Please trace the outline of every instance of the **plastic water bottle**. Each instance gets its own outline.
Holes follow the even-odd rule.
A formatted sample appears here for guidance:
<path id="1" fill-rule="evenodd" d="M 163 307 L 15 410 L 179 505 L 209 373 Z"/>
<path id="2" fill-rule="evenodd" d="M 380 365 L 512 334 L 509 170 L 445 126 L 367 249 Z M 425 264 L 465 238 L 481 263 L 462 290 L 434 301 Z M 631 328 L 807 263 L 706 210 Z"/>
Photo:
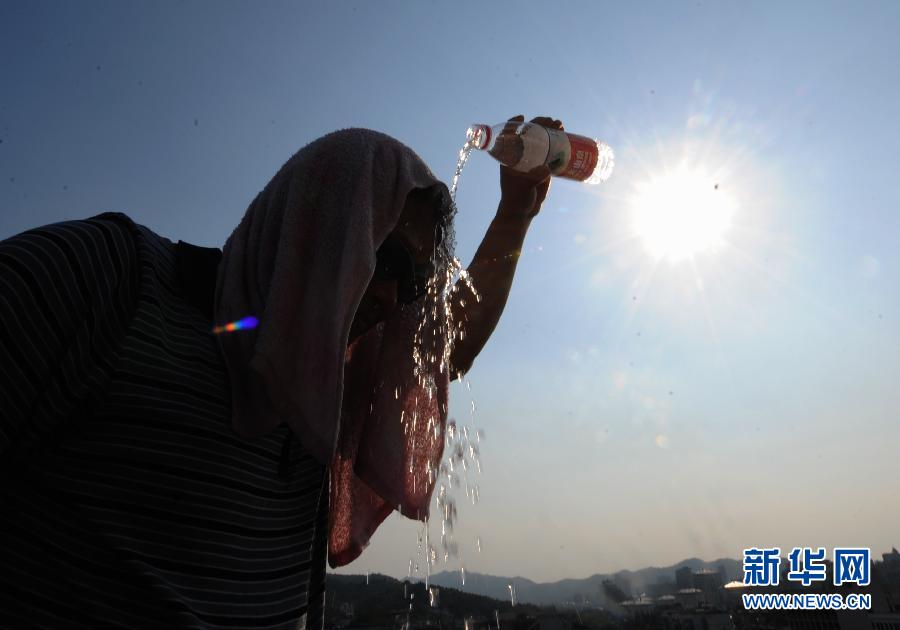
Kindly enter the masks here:
<path id="1" fill-rule="evenodd" d="M 471 147 L 485 151 L 507 167 L 523 172 L 527 172 L 538 166 L 545 165 L 549 167 L 552 175 L 596 185 L 609 178 L 614 165 L 614 152 L 606 143 L 591 138 L 541 126 L 534 123 L 516 121 L 494 125 L 474 124 L 467 131 L 467 141 Z"/>

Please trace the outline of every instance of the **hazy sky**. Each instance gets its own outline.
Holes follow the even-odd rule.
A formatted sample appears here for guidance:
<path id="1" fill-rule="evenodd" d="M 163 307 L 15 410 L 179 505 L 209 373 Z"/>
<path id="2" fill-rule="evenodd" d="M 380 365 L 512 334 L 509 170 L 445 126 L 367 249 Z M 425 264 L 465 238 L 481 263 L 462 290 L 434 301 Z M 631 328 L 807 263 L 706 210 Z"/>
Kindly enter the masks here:
<path id="1" fill-rule="evenodd" d="M 0 12 L 0 239 L 41 224 L 118 210 L 168 238 L 221 247 L 252 199 L 288 157 L 312 139 L 338 128 L 361 125 L 391 134 L 415 149 L 448 182 L 468 125 L 520 114 L 560 117 L 570 131 L 603 138 L 617 150 L 617 166 L 610 181 L 596 188 L 557 180 L 529 235 L 504 319 L 470 375 L 471 391 L 455 383 L 451 416 L 485 431 L 479 505 L 461 505 L 456 535 L 462 557 L 439 567 L 548 580 L 673 562 L 686 557 L 738 557 L 745 546 L 869 546 L 880 553 L 896 543 L 900 514 L 900 296 L 898 192 L 900 12 L 898 3 L 684 3 L 242 2 L 2 2 Z M 633 230 L 637 190 L 682 165 L 686 173 L 714 181 L 736 212 L 720 247 L 679 262 L 657 261 Z M 458 255 L 468 262 L 500 199 L 496 164 L 485 155 L 474 155 L 463 175 L 458 200 Z M 416 552 L 417 526 L 392 516 L 349 572 L 375 571 L 404 577 Z M 673 198 L 672 213 L 693 203 Z"/>

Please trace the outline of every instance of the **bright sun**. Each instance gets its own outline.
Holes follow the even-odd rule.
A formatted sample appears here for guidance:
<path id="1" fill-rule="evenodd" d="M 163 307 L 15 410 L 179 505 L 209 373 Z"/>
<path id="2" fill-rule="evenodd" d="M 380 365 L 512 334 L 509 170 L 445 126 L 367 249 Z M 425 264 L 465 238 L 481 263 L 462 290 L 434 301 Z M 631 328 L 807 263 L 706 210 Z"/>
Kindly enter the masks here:
<path id="1" fill-rule="evenodd" d="M 634 206 L 634 226 L 637 234 L 654 257 L 674 262 L 690 258 L 699 253 L 715 249 L 723 243 L 723 237 L 731 223 L 735 207 L 734 202 L 715 180 L 695 171 L 679 170 L 638 185 Z"/>

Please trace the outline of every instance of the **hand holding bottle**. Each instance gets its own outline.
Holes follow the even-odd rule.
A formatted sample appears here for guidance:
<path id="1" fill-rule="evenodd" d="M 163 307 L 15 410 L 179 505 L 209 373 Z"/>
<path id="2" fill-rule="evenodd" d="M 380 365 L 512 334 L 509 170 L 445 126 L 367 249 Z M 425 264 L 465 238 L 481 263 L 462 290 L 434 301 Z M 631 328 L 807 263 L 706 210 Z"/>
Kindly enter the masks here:
<path id="1" fill-rule="evenodd" d="M 554 176 L 590 184 L 597 184 L 609 178 L 614 166 L 614 153 L 608 144 L 599 140 L 563 131 L 561 122 L 547 118 L 537 118 L 526 124 L 521 116 L 498 125 L 492 126 L 481 124 L 472 125 L 467 132 L 467 146 L 484 151 L 502 164 L 516 171 L 529 172 L 539 165 L 546 165 Z"/>
<path id="2" fill-rule="evenodd" d="M 500 174 L 501 199 L 497 217 L 529 221 L 538 214 L 549 190 L 551 178 L 551 169 L 545 165 L 539 165 L 526 172 L 515 170 L 501 163 Z M 500 152 L 506 150 L 515 151 L 517 138 L 515 131 L 524 120 L 524 116 L 520 115 L 510 118 L 498 136 L 495 144 Z M 548 117 L 535 117 L 530 122 L 546 128 L 564 130 L 561 122 Z"/>
<path id="3" fill-rule="evenodd" d="M 500 172 L 501 199 L 497 212 L 467 269 L 470 281 L 477 287 L 482 299 L 471 300 L 467 291 L 458 291 L 451 300 L 453 321 L 465 322 L 464 335 L 455 342 L 450 360 L 452 374 L 467 372 L 494 330 L 505 307 L 531 219 L 538 214 L 548 193 L 552 174 L 584 181 L 593 175 L 600 160 L 595 159 L 601 152 L 600 144 L 588 138 L 579 145 L 579 137 L 566 134 L 561 121 L 547 117 L 537 117 L 527 124 L 521 115 L 509 119 L 506 123 L 492 127 L 477 125 L 470 129 L 469 147 L 485 150 L 501 163 Z M 605 175 L 612 166 L 611 155 L 609 161 L 603 163 Z"/>

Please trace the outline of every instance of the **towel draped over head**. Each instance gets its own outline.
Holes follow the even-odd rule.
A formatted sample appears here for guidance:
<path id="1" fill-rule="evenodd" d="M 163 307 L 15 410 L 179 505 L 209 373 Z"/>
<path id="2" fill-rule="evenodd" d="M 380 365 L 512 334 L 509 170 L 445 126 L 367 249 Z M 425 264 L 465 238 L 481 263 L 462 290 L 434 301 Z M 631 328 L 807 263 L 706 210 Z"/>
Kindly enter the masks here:
<path id="1" fill-rule="evenodd" d="M 220 324 L 252 315 L 259 317 L 258 328 L 218 337 L 229 375 L 232 394 L 232 420 L 235 431 L 244 438 L 260 437 L 286 422 L 306 449 L 320 462 L 330 466 L 329 561 L 332 567 L 347 564 L 358 556 L 380 523 L 396 508 L 409 518 L 425 519 L 443 449 L 449 375 L 430 363 L 424 374 L 414 375 L 413 339 L 422 317 L 424 299 L 403 307 L 347 347 L 349 331 L 358 306 L 375 269 L 377 249 L 397 223 L 409 193 L 415 189 L 446 188 L 412 150 L 389 136 L 365 129 L 344 129 L 319 138 L 296 153 L 259 194 L 225 245 L 216 284 L 215 321 Z"/>

